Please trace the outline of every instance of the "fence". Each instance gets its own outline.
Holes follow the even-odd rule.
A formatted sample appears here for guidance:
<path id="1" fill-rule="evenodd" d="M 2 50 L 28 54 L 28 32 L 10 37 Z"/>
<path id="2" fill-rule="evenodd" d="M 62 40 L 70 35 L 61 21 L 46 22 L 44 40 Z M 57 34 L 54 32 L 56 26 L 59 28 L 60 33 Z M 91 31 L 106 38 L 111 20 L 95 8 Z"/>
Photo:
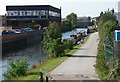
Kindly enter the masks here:
<path id="1" fill-rule="evenodd" d="M 114 41 L 114 52 L 115 56 L 120 58 L 120 40 L 116 40 L 118 41 Z"/>
<path id="2" fill-rule="evenodd" d="M 108 45 L 104 44 L 105 57 L 107 61 L 108 60 L 113 57 L 115 56 L 116 57 L 120 58 L 120 40 L 116 41 L 114 41 L 114 45 L 115 46 L 111 47 Z"/>
<path id="3" fill-rule="evenodd" d="M 107 61 L 113 57 L 114 55 L 114 51 L 113 47 L 111 47 L 108 45 L 104 44 L 104 46 L 105 58 Z"/>

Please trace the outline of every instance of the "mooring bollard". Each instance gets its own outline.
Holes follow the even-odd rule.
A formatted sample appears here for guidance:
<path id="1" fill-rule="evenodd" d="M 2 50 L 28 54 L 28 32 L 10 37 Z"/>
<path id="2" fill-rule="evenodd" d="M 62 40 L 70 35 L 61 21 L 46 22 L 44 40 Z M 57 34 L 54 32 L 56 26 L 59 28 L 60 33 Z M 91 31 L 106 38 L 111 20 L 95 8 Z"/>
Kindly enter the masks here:
<path id="1" fill-rule="evenodd" d="M 46 82 L 50 81 L 49 80 L 47 75 L 46 78 Z"/>
<path id="2" fill-rule="evenodd" d="M 46 73 L 44 73 L 40 68 L 40 73 L 39 82 L 49 82 L 49 79 L 50 81 L 52 77 L 51 77 Z M 44 77 L 45 75 L 45 79 Z"/>
<path id="3" fill-rule="evenodd" d="M 40 82 L 43 82 L 43 73 L 44 72 L 40 71 Z"/>

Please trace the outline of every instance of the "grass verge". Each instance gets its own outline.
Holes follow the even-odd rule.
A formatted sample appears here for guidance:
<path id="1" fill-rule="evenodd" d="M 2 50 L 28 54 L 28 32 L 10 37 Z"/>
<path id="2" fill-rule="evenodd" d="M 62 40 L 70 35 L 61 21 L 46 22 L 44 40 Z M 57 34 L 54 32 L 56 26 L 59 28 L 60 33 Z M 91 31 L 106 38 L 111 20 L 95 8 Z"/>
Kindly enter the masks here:
<path id="1" fill-rule="evenodd" d="M 75 46 L 74 47 L 73 49 L 68 51 L 65 53 L 66 55 L 62 57 L 52 58 L 53 59 L 48 59 L 45 61 L 41 63 L 40 61 L 38 64 L 36 64 L 35 68 L 31 69 L 29 69 L 26 76 L 18 77 L 15 78 L 15 80 L 38 80 L 38 79 L 40 75 L 39 74 L 41 68 L 44 72 L 48 72 L 52 70 L 59 65 L 67 58 L 69 57 L 79 48 L 87 41 L 90 35 L 90 34 L 86 37 L 85 37 L 84 41 L 85 42 Z"/>

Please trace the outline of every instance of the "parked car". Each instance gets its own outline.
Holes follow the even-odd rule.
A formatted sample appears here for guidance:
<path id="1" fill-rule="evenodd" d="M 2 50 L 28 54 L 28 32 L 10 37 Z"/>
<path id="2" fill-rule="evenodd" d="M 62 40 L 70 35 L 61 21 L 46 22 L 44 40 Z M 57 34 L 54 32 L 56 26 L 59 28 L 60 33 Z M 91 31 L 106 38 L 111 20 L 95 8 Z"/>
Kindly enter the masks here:
<path id="1" fill-rule="evenodd" d="M 14 34 L 17 33 L 13 30 L 4 30 L 3 29 L 2 34 Z"/>
<path id="2" fill-rule="evenodd" d="M 32 32 L 34 30 L 31 28 L 24 28 L 20 31 L 23 32 Z"/>
<path id="3" fill-rule="evenodd" d="M 17 33 L 21 33 L 21 29 L 15 29 L 13 30 Z"/>

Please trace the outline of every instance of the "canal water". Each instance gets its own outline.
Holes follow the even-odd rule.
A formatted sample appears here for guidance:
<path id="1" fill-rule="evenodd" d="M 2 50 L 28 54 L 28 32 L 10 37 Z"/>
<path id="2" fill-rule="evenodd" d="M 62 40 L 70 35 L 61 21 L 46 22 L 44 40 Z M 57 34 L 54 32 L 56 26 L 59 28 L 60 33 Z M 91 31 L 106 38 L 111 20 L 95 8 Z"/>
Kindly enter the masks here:
<path id="1" fill-rule="evenodd" d="M 40 61 L 46 60 L 45 59 L 46 57 L 43 51 L 42 46 L 40 43 L 39 45 L 35 45 L 29 48 L 20 50 L 19 51 L 7 54 L 7 56 L 2 58 L 2 66 L 0 66 L 0 70 L 2 70 L 2 72 L 0 72 L 0 74 L 1 76 L 7 69 L 9 59 L 10 60 L 14 60 L 18 59 L 22 60 L 23 58 L 27 58 L 28 61 L 30 65 L 29 64 L 29 68 L 30 68 L 34 65 L 38 63 Z M 69 38 L 71 34 L 75 34 L 83 30 L 86 32 L 87 35 L 87 28 L 78 28 L 72 31 L 67 32 L 62 34 L 62 39 L 67 38 Z M 3 80 L 4 79 L 3 76 L 2 77 L 0 76 L 0 80 Z"/>
<path id="2" fill-rule="evenodd" d="M 87 36 L 87 28 L 76 28 L 76 29 L 62 34 L 62 39 L 69 38 L 71 34 L 76 34 L 81 31 L 85 31 L 85 32 Z"/>
<path id="3" fill-rule="evenodd" d="M 42 47 L 41 45 L 35 45 L 31 47 L 26 49 L 20 50 L 17 52 L 12 53 L 8 54 L 7 53 L 7 57 L 3 57 L 2 60 L 2 67 L 0 67 L 0 70 L 2 70 L 2 75 L 7 69 L 9 59 L 10 60 L 14 60 L 18 59 L 21 60 L 25 58 L 27 59 L 30 65 L 29 64 L 29 68 L 30 68 L 34 65 L 38 63 L 40 61 L 42 61 L 46 58 L 43 52 Z M 5 79 L 3 77 L 1 78 L 0 79 Z"/>

